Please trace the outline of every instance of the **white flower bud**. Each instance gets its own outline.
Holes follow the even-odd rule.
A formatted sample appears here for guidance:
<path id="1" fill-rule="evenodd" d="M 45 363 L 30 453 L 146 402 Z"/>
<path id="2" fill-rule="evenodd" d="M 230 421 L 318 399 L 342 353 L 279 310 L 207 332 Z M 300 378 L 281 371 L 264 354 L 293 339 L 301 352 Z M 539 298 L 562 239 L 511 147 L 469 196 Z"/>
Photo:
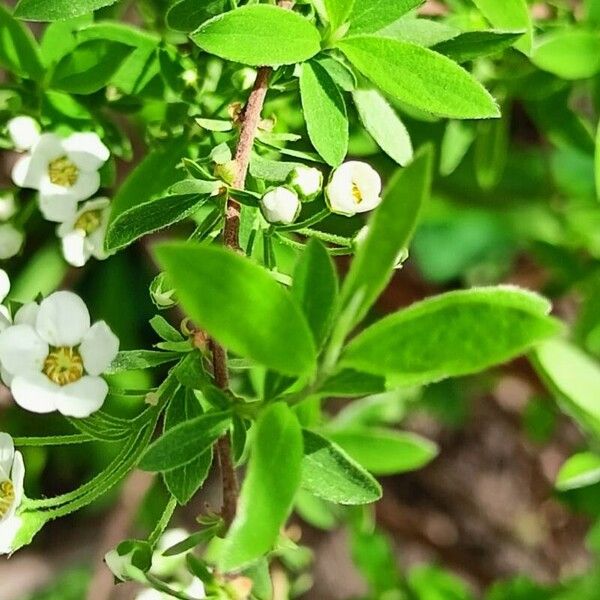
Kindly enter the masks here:
<path id="1" fill-rule="evenodd" d="M 9 223 L 0 225 L 0 260 L 5 260 L 13 257 L 18 254 L 23 244 L 24 236 L 22 232 Z"/>
<path id="2" fill-rule="evenodd" d="M 0 221 L 7 221 L 15 215 L 17 211 L 17 206 L 13 192 L 8 191 L 0 192 Z"/>
<path id="3" fill-rule="evenodd" d="M 122 542 L 114 549 L 105 554 L 104 560 L 107 566 L 118 580 L 123 581 L 144 581 L 143 573 L 147 572 L 150 568 L 152 564 L 152 550 L 147 542 L 135 540 L 127 540 Z"/>
<path id="4" fill-rule="evenodd" d="M 323 182 L 323 175 L 321 171 L 315 168 L 303 166 L 298 166 L 291 171 L 288 179 L 288 183 L 292 189 L 297 192 L 300 197 L 304 202 L 308 202 L 314 200 L 322 190 Z"/>
<path id="5" fill-rule="evenodd" d="M 8 133 L 13 143 L 14 147 L 17 151 L 23 151 L 31 149 L 37 142 L 40 136 L 40 125 L 32 118 L 28 116 L 18 116 L 10 120 L 7 124 Z"/>
<path id="6" fill-rule="evenodd" d="M 371 166 L 364 162 L 350 161 L 342 165 L 333 172 L 326 188 L 326 199 L 331 212 L 351 217 L 356 214 L 371 211 L 381 203 L 381 193 L 382 185 L 380 176 Z"/>
<path id="7" fill-rule="evenodd" d="M 284 187 L 278 187 L 271 190 L 264 195 L 261 200 L 261 206 L 264 217 L 268 222 L 287 225 L 293 223 L 299 214 L 301 206 L 300 201 L 297 194 L 289 189 Z"/>

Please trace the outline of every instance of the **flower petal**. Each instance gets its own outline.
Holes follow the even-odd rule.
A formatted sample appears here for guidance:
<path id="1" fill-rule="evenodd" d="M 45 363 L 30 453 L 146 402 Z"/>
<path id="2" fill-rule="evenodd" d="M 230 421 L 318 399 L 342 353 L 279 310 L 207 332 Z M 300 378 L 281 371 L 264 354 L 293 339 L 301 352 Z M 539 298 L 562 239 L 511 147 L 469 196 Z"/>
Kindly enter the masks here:
<path id="1" fill-rule="evenodd" d="M 7 126 L 8 133 L 16 150 L 19 151 L 29 150 L 38 142 L 40 135 L 40 125 L 33 118 L 23 115 L 15 117 L 8 121 Z"/>
<path id="2" fill-rule="evenodd" d="M 23 305 L 16 313 L 14 317 L 14 325 L 25 324 L 30 325 L 33 327 L 35 327 L 37 316 L 39 309 L 39 305 L 35 302 L 30 302 Z"/>
<path id="3" fill-rule="evenodd" d="M 80 230 L 73 230 L 62 237 L 61 243 L 63 256 L 67 262 L 73 266 L 78 267 L 84 266 L 91 256 L 91 252 L 88 247 L 86 236 L 85 232 Z"/>
<path id="4" fill-rule="evenodd" d="M 15 497 L 14 500 L 14 509 L 17 509 L 20 505 L 22 501 L 24 493 L 24 484 L 25 466 L 21 452 L 17 451 L 14 455 L 14 459 L 11 474 L 11 480 L 13 484 Z"/>
<path id="5" fill-rule="evenodd" d="M 0 480 L 10 478 L 10 474 L 12 467 L 15 453 L 13 439 L 9 434 L 0 431 Z"/>
<path id="6" fill-rule="evenodd" d="M 46 133 L 41 135 L 38 142 L 33 148 L 30 154 L 25 156 L 19 160 L 13 169 L 12 176 L 16 185 L 28 188 L 39 189 L 42 181 L 48 177 L 48 164 L 53 160 L 60 157 L 64 154 L 64 150 L 62 146 L 62 139 L 55 135 Z"/>
<path id="7" fill-rule="evenodd" d="M 15 538 L 22 524 L 22 518 L 14 516 L 0 524 L 0 555 L 4 554 L 8 554 L 12 551 Z"/>
<path id="8" fill-rule="evenodd" d="M 30 372 L 14 376 L 11 386 L 11 390 L 16 403 L 24 409 L 34 413 L 45 414 L 57 410 L 56 403 L 61 394 L 61 388 L 42 373 L 40 372 Z"/>
<path id="9" fill-rule="evenodd" d="M 52 294 L 41 302 L 36 321 L 36 329 L 41 338 L 53 346 L 62 347 L 73 347 L 79 345 L 90 327 L 90 316 L 87 307 L 81 298 L 72 292 L 60 291 Z"/>
<path id="10" fill-rule="evenodd" d="M 10 290 L 10 280 L 8 274 L 2 269 L 0 269 L 0 303 L 4 300 L 8 294 Z"/>
<path id="11" fill-rule="evenodd" d="M 99 321 L 92 326 L 86 334 L 79 349 L 87 373 L 96 376 L 106 371 L 117 355 L 119 347 L 119 340 L 116 336 L 104 321 Z"/>
<path id="12" fill-rule="evenodd" d="M 0 224 L 0 259 L 5 260 L 13 257 L 19 253 L 22 247 L 24 240 L 24 236 L 23 232 L 17 229 L 11 223 L 7 223 L 3 224 Z"/>
<path id="13" fill-rule="evenodd" d="M 105 380 L 99 377 L 86 376 L 73 383 L 67 385 L 61 388 L 61 393 L 57 400 L 57 408 L 62 415 L 78 418 L 84 418 L 89 416 L 101 408 L 105 400 L 108 393 L 108 385 Z"/>
<path id="14" fill-rule="evenodd" d="M 18 158 L 13 167 L 11 171 L 11 177 L 14 183 L 19 187 L 30 187 L 28 184 L 29 178 L 28 180 L 29 171 L 31 163 L 31 155 L 26 155 Z"/>
<path id="15" fill-rule="evenodd" d="M 41 372 L 45 360 L 48 354 L 49 350 L 48 344 L 41 338 L 32 326 L 25 324 L 10 327 L 0 333 L 0 361 L 4 369 L 13 375 L 31 372 Z"/>
<path id="16" fill-rule="evenodd" d="M 62 144 L 65 149 L 69 158 L 83 171 L 89 171 L 98 170 L 108 159 L 110 155 L 110 151 L 102 142 L 99 136 L 93 132 L 83 132 L 70 135 Z"/>
<path id="17" fill-rule="evenodd" d="M 95 194 L 98 190 L 100 186 L 100 174 L 96 171 L 80 171 L 76 183 L 68 190 L 74 195 L 78 201 L 86 200 Z"/>
<path id="18" fill-rule="evenodd" d="M 62 222 L 74 218 L 77 208 L 77 197 L 71 193 L 50 193 L 46 188 L 46 192 L 40 192 L 38 203 L 41 211 L 46 220 L 54 222 Z"/>

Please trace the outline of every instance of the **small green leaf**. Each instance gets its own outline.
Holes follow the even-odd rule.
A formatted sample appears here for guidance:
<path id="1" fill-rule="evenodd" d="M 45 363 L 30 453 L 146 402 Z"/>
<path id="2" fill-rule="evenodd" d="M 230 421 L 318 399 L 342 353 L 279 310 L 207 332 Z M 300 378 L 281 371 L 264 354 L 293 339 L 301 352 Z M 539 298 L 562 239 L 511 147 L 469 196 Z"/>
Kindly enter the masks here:
<path id="1" fill-rule="evenodd" d="M 515 32 L 511 31 L 488 30 L 486 31 L 472 31 L 464 32 L 451 39 L 442 42 L 432 47 L 435 51 L 445 55 L 455 61 L 460 63 L 496 54 L 511 46 L 517 40 L 523 36 L 524 31 L 519 31 Z"/>
<path id="2" fill-rule="evenodd" d="M 440 171 L 440 175 L 447 176 L 454 172 L 462 162 L 473 143 L 476 136 L 476 131 L 472 122 L 456 120 L 448 121 L 441 144 Z"/>
<path id="3" fill-rule="evenodd" d="M 452 292 L 428 299 L 387 317 L 371 326 L 352 340 L 342 356 L 341 366 L 381 375 L 387 375 L 397 385 L 410 385 L 479 372 L 493 365 L 505 362 L 521 354 L 537 343 L 560 332 L 560 324 L 548 315 L 551 306 L 545 299 L 533 293 L 508 286 L 500 286 Z"/>
<path id="4" fill-rule="evenodd" d="M 583 452 L 571 456 L 562 466 L 557 476 L 555 487 L 561 491 L 576 489 L 592 485 L 600 481 L 600 456 L 591 452 Z"/>
<path id="5" fill-rule="evenodd" d="M 203 247 L 195 244 L 175 243 L 160 246 L 156 251 L 160 263 L 165 268 L 177 290 L 179 299 L 189 315 L 196 323 L 232 351 L 244 357 L 250 358 L 272 369 L 288 375 L 301 375 L 311 371 L 315 364 L 315 348 L 307 322 L 289 293 L 281 287 L 265 269 L 231 251 L 220 248 Z"/>
<path id="6" fill-rule="evenodd" d="M 220 569 L 224 571 L 236 570 L 262 556 L 271 550 L 277 539 L 281 528 L 285 523 L 292 509 L 293 501 L 301 480 L 301 469 L 303 450 L 302 432 L 297 419 L 286 404 L 276 403 L 267 408 L 261 415 L 256 425 L 247 474 L 242 487 L 237 514 L 225 540 L 219 563 Z"/>
<path id="7" fill-rule="evenodd" d="M 133 350 L 129 351 L 121 351 L 114 360 L 106 373 L 111 374 L 136 370 L 153 368 L 162 364 L 175 361 L 182 356 L 178 353 L 147 350 Z"/>
<path id="8" fill-rule="evenodd" d="M 355 0 L 324 0 L 326 10 L 332 30 L 336 30 L 347 21 L 353 7 Z"/>
<path id="9" fill-rule="evenodd" d="M 377 501 L 382 495 L 381 487 L 378 482 L 342 449 L 337 444 L 322 436 L 307 430 L 303 430 L 304 446 L 304 457 L 302 465 L 302 488 L 320 498 L 336 503 L 347 505 L 360 505 Z"/>
<path id="10" fill-rule="evenodd" d="M 337 44 L 354 66 L 374 82 L 382 91 L 399 100 L 427 112 L 446 117 L 472 119 L 496 117 L 500 116 L 498 108 L 490 93 L 466 71 L 445 56 L 414 44 L 393 39 L 366 35 L 340 40 Z"/>
<path id="11" fill-rule="evenodd" d="M 295 12 L 269 5 L 248 5 L 217 16 L 204 23 L 190 35 L 192 40 L 205 51 L 231 61 L 254 66 L 276 66 L 304 62 L 320 51 L 320 33 L 307 19 Z"/>
<path id="12" fill-rule="evenodd" d="M 29 77 L 38 81 L 43 75 L 43 69 L 38 45 L 30 30 L 12 16 L 4 6 L 0 5 L 0 56 L 0 66 L 20 76 Z"/>
<path id="13" fill-rule="evenodd" d="M 100 8 L 113 4 L 118 0 L 20 0 L 15 10 L 15 16 L 24 20 L 37 21 L 58 21 L 65 20 L 90 13 Z"/>
<path id="14" fill-rule="evenodd" d="M 231 416 L 229 412 L 214 412 L 204 414 L 175 426 L 170 429 L 148 447 L 141 460 L 139 466 L 143 470 L 155 472 L 165 472 L 187 465 L 209 450 L 214 442 L 226 431 L 231 422 Z"/>
<path id="15" fill-rule="evenodd" d="M 486 19 L 495 27 L 502 30 L 511 31 L 525 30 L 526 34 L 514 45 L 520 50 L 526 54 L 531 52 L 533 37 L 533 25 L 528 6 L 527 0 L 504 0 L 500 3 L 496 0 L 474 0 L 474 2 Z"/>
<path id="16" fill-rule="evenodd" d="M 220 14 L 227 10 L 230 4 L 228 0 L 204 0 L 200 2 L 197 0 L 180 0 L 171 5 L 166 15 L 166 21 L 169 28 L 179 31 L 190 32 L 194 30 L 207 20 Z"/>
<path id="17" fill-rule="evenodd" d="M 509 117 L 501 119 L 479 122 L 475 145 L 475 153 L 474 158 L 476 179 L 479 185 L 483 190 L 489 190 L 497 186 L 504 174 L 508 158 L 510 138 L 509 123 Z"/>
<path id="18" fill-rule="evenodd" d="M 381 148 L 387 154 L 401 166 L 406 166 L 413 157 L 413 148 L 410 136 L 404 124 L 382 95 L 375 89 L 367 89 L 353 91 L 353 97 L 361 120 L 366 129 Z"/>
<path id="19" fill-rule="evenodd" d="M 404 15 L 422 4 L 425 0 L 355 0 L 353 8 L 350 17 L 351 24 L 348 35 L 355 35 L 373 33 L 377 32 L 399 19 Z"/>
<path id="20" fill-rule="evenodd" d="M 329 74 L 322 65 L 314 60 L 303 64 L 300 80 L 300 86 L 302 105 L 309 136 L 314 147 L 328 164 L 335 167 L 341 164 L 346 156 L 349 138 L 348 121 L 344 99 L 339 89 Z"/>
<path id="21" fill-rule="evenodd" d="M 328 437 L 336 443 L 355 460 L 366 469 L 376 475 L 389 475 L 407 472 L 418 469 L 424 466 L 437 456 L 438 450 L 436 444 L 416 434 L 380 428 L 365 428 L 354 429 L 328 432 Z"/>

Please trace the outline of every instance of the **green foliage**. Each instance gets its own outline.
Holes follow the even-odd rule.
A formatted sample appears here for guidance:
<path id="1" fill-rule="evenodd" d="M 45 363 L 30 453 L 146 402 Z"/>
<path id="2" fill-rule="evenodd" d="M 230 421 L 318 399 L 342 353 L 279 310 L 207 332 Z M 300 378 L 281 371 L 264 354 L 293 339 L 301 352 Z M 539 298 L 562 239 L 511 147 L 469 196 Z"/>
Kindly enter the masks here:
<path id="1" fill-rule="evenodd" d="M 13 18 L 6 8 L 0 5 L 0 26 L 3 31 L 0 41 L 0 65 L 20 76 L 28 77 L 36 80 L 42 78 L 43 70 L 38 46 L 31 32 L 24 26 Z"/>
<path id="2" fill-rule="evenodd" d="M 377 32 L 399 19 L 408 12 L 422 4 L 423 0 L 355 0 L 350 17 L 350 24 L 349 35 L 356 35 L 368 34 Z"/>
<path id="3" fill-rule="evenodd" d="M 15 12 L 15 16 L 24 19 L 34 21 L 60 21 L 88 14 L 97 9 L 114 4 L 117 0 L 53 0 L 49 2 L 46 0 L 19 0 Z"/>
<path id="4" fill-rule="evenodd" d="M 501 6 L 493 0 L 474 0 L 475 4 L 486 18 L 494 27 L 508 31 L 525 30 L 526 32 L 516 46 L 526 54 L 531 51 L 533 39 L 533 26 L 528 6 L 526 0 L 506 0 Z"/>

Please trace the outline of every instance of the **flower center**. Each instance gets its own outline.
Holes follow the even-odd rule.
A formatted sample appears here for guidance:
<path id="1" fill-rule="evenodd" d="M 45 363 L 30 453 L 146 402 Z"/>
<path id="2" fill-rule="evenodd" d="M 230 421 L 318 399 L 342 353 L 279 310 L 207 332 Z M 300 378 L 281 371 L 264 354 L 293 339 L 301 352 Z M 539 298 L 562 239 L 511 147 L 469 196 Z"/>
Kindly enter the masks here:
<path id="1" fill-rule="evenodd" d="M 75 382 L 83 377 L 84 371 L 83 360 L 77 348 L 65 347 L 52 348 L 45 361 L 42 371 L 49 379 L 60 386 Z"/>
<path id="2" fill-rule="evenodd" d="M 15 493 L 13 484 L 9 479 L 4 481 L 0 482 L 0 519 L 6 515 L 10 509 L 15 499 Z"/>
<path id="3" fill-rule="evenodd" d="M 100 227 L 102 218 L 101 211 L 96 211 L 92 210 L 84 213 L 78 218 L 74 225 L 74 229 L 83 231 L 86 234 L 90 234 L 97 230 Z"/>
<path id="4" fill-rule="evenodd" d="M 356 203 L 359 204 L 363 201 L 363 198 L 361 190 L 355 182 L 352 182 L 352 194 L 355 199 Z"/>
<path id="5" fill-rule="evenodd" d="M 53 184 L 65 187 L 71 187 L 76 183 L 79 174 L 79 170 L 77 166 L 65 156 L 62 156 L 50 162 L 48 166 L 48 172 L 50 180 Z"/>

